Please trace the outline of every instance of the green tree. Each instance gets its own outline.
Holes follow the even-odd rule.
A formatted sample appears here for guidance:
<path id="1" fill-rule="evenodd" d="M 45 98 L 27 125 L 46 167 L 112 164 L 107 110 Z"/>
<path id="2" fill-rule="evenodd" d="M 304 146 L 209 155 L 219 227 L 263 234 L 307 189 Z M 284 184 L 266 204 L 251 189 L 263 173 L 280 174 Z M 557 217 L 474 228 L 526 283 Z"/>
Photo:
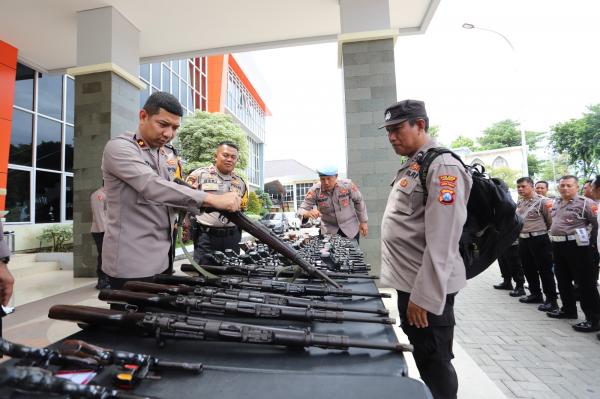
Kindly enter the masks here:
<path id="1" fill-rule="evenodd" d="M 255 192 L 260 201 L 262 206 L 260 214 L 261 216 L 267 213 L 269 213 L 272 206 L 272 202 L 270 197 L 269 194 L 262 190 L 263 189 L 258 188 Z"/>
<path id="2" fill-rule="evenodd" d="M 490 176 L 502 179 L 508 186 L 510 188 L 516 188 L 516 180 L 520 177 L 521 171 L 512 169 L 508 167 L 500 167 L 496 168 L 490 167 L 486 167 L 486 171 L 488 172 Z"/>
<path id="3" fill-rule="evenodd" d="M 541 167 L 539 173 L 539 179 L 549 181 L 554 181 L 562 176 L 569 174 L 578 173 L 572 170 L 569 163 L 569 158 L 567 154 L 550 155 L 554 156 L 554 160 L 542 161 Z M 554 161 L 554 168 L 553 166 L 553 162 Z"/>
<path id="4" fill-rule="evenodd" d="M 521 133 L 519 128 L 520 124 L 513 120 L 507 119 L 499 122 L 495 123 L 490 127 L 484 130 L 483 136 L 478 139 L 480 146 L 479 150 L 488 150 L 508 147 L 521 146 Z M 539 160 L 530 152 L 535 150 L 544 133 L 542 132 L 526 131 L 525 133 L 528 150 L 528 167 L 530 175 L 540 171 Z"/>
<path id="5" fill-rule="evenodd" d="M 431 125 L 428 130 L 428 134 L 431 138 L 438 139 L 439 137 L 439 126 L 435 125 Z"/>
<path id="6" fill-rule="evenodd" d="M 600 172 L 600 104 L 588 106 L 588 112 L 584 113 L 583 117 L 578 119 L 572 119 L 553 126 L 553 132 L 550 138 L 551 143 L 556 152 L 561 153 L 565 153 L 568 157 L 568 161 L 585 177 Z"/>
<path id="7" fill-rule="evenodd" d="M 251 192 L 249 193 L 248 204 L 247 213 L 259 215 L 261 214 L 262 204 L 259 198 L 255 192 Z"/>
<path id="8" fill-rule="evenodd" d="M 222 141 L 230 141 L 235 143 L 239 149 L 239 157 L 235 172 L 240 175 L 245 176 L 244 170 L 246 169 L 248 161 L 248 147 L 246 135 L 240 126 L 228 115 L 220 113 L 208 113 L 197 110 L 193 115 L 185 117 L 177 139 L 178 140 L 177 147 L 181 149 L 180 153 L 182 157 L 187 163 L 184 169 L 187 174 L 194 169 L 212 164 L 214 161 L 214 154 L 218 143 Z"/>
<path id="9" fill-rule="evenodd" d="M 452 148 L 466 147 L 468 148 L 472 151 L 476 151 L 476 145 L 473 139 L 470 138 L 462 135 L 460 135 L 453 141 L 452 142 L 450 146 Z"/>

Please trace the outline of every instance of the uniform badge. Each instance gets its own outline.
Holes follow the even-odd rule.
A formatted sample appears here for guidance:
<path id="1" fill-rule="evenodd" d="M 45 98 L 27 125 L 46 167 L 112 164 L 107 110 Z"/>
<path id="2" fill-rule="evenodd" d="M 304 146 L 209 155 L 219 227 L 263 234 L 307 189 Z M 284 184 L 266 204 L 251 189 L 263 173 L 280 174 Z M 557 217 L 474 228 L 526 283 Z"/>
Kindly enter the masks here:
<path id="1" fill-rule="evenodd" d="M 454 203 L 455 195 L 455 191 L 450 189 L 440 189 L 440 194 L 438 198 L 439 202 L 444 205 L 451 205 Z"/>
<path id="2" fill-rule="evenodd" d="M 386 113 L 384 119 L 385 117 L 385 121 L 389 121 L 391 118 L 391 112 L 389 111 L 387 112 Z"/>
<path id="3" fill-rule="evenodd" d="M 550 210 L 553 208 L 553 203 L 549 201 L 548 201 L 545 203 L 545 207 Z"/>
<path id="4" fill-rule="evenodd" d="M 410 169 L 416 172 L 419 172 L 420 170 L 420 165 L 416 162 L 415 162 L 410 165 Z"/>
<path id="5" fill-rule="evenodd" d="M 203 183 L 202 186 L 202 190 L 205 191 L 214 191 L 218 190 L 218 184 L 216 183 Z"/>
<path id="6" fill-rule="evenodd" d="M 139 146 L 143 148 L 144 147 L 146 146 L 145 142 L 143 141 L 145 140 L 139 139 L 136 141 Z"/>
<path id="7" fill-rule="evenodd" d="M 349 204 L 349 200 L 347 199 L 343 199 L 341 202 L 341 206 L 343 207 L 347 207 Z"/>
<path id="8" fill-rule="evenodd" d="M 456 185 L 457 176 L 448 175 L 443 175 L 438 177 L 440 182 L 440 186 L 449 187 L 454 188 Z"/>
<path id="9" fill-rule="evenodd" d="M 177 160 L 175 159 L 168 159 L 167 162 L 168 165 L 175 165 L 177 164 Z"/>
<path id="10" fill-rule="evenodd" d="M 592 204 L 591 207 L 592 214 L 593 216 L 597 216 L 598 214 L 598 205 L 596 204 Z"/>
<path id="11" fill-rule="evenodd" d="M 405 187 L 408 185 L 408 179 L 404 177 L 405 178 L 402 178 L 399 182 L 400 187 L 404 188 Z"/>

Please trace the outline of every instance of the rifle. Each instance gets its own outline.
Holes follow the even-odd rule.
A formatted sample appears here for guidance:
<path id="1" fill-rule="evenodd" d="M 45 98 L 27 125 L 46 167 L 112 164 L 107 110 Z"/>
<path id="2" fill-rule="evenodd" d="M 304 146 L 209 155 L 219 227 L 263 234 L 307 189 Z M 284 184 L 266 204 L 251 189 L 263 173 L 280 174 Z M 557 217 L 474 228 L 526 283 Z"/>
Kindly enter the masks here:
<path id="1" fill-rule="evenodd" d="M 321 297 L 330 295 L 344 297 L 360 296 L 382 298 L 388 298 L 392 295 L 385 293 L 377 293 L 358 291 L 349 289 L 297 284 L 273 280 L 267 280 L 238 277 L 222 277 L 218 279 L 207 279 L 200 277 L 191 277 L 159 274 L 154 276 L 154 281 L 160 283 L 193 285 L 203 285 L 232 288 L 246 289 L 271 292 L 294 296 L 317 296 Z"/>
<path id="2" fill-rule="evenodd" d="M 63 353 L 59 351 L 46 348 L 35 348 L 19 344 L 13 343 L 4 339 L 0 338 L 0 354 L 10 356 L 11 358 L 20 359 L 20 363 L 23 365 L 39 367 L 46 367 L 50 365 L 57 365 L 62 366 L 67 365 L 83 369 L 96 369 L 99 365 L 94 359 L 86 358 L 82 358 Z"/>
<path id="3" fill-rule="evenodd" d="M 374 342 L 352 339 L 348 336 L 340 335 L 313 333 L 310 329 L 287 329 L 208 319 L 178 314 L 152 313 L 138 313 L 119 311 L 85 306 L 63 305 L 53 305 L 49 311 L 48 318 L 125 329 L 140 329 L 156 337 L 158 346 L 163 347 L 167 337 L 185 339 L 231 341 L 236 342 L 275 345 L 281 345 L 293 347 L 309 347 L 313 346 L 328 349 L 346 350 L 352 347 L 393 351 L 395 352 L 412 351 L 412 346 L 407 344 L 382 342 Z"/>
<path id="4" fill-rule="evenodd" d="M 88 385 L 78 384 L 65 379 L 53 376 L 50 371 L 34 367 L 12 367 L 0 366 L 0 386 L 10 386 L 27 392 L 42 393 L 65 395 L 69 398 L 78 399 L 82 398 L 91 399 L 152 399 L 151 397 L 145 396 L 141 396 L 110 389 L 97 385 Z"/>
<path id="5" fill-rule="evenodd" d="M 123 351 L 107 349 L 93 345 L 80 340 L 66 340 L 60 345 L 59 350 L 61 354 L 84 359 L 91 359 L 101 366 L 113 365 L 126 366 L 127 373 L 118 373 L 116 376 L 116 382 L 119 387 L 126 389 L 131 389 L 142 380 L 148 378 L 153 371 L 166 370 L 184 371 L 198 374 L 202 373 L 204 367 L 202 363 L 192 363 L 167 361 L 145 354 Z"/>
<path id="6" fill-rule="evenodd" d="M 130 281 L 125 283 L 123 289 L 131 291 L 153 293 L 157 294 L 164 293 L 175 295 L 181 294 L 198 296 L 210 298 L 218 298 L 285 306 L 319 309 L 337 311 L 349 311 L 361 313 L 372 313 L 385 316 L 389 315 L 389 311 L 385 309 L 375 309 L 363 307 L 349 307 L 337 302 L 322 301 L 306 298 L 287 296 L 271 293 L 266 293 L 257 291 L 196 286 L 192 287 L 183 285 L 179 286 L 140 282 L 138 281 Z"/>
<path id="7" fill-rule="evenodd" d="M 212 265 L 202 265 L 202 268 L 216 275 L 232 274 L 235 275 L 244 275 L 258 277 L 267 277 L 271 278 L 280 277 L 294 277 L 297 273 L 289 267 L 271 267 L 259 265 L 253 265 L 241 264 L 239 265 L 228 265 L 224 266 Z M 345 273 L 333 272 L 326 270 L 322 270 L 323 273 L 334 279 L 345 279 L 349 278 L 366 279 L 378 279 L 378 276 L 371 276 L 367 274 L 353 273 Z M 189 264 L 181 264 L 181 271 L 187 273 L 192 272 L 197 273 L 197 269 Z M 301 276 L 306 276 L 306 274 L 302 272 Z M 307 276 L 310 278 L 313 276 Z"/>
<path id="8" fill-rule="evenodd" d="M 356 315 L 351 315 L 334 311 L 273 305 L 223 299 L 183 295 L 161 295 L 119 290 L 102 289 L 99 294 L 98 298 L 103 301 L 124 303 L 137 306 L 138 308 L 145 309 L 155 307 L 169 311 L 175 310 L 192 315 L 202 314 L 243 316 L 261 318 L 291 320 L 310 322 L 316 321 L 327 322 L 342 322 L 347 321 L 386 324 L 395 324 L 395 319 Z"/>
<path id="9" fill-rule="evenodd" d="M 293 248 L 288 244 L 283 241 L 269 229 L 257 222 L 249 218 L 240 211 L 235 212 L 219 211 L 220 213 L 236 225 L 286 257 L 299 266 L 310 275 L 317 277 L 335 287 L 340 288 L 339 284 L 316 268 L 307 261 Z M 181 179 L 175 177 L 174 182 L 192 188 L 193 187 Z M 212 211 L 212 209 L 205 209 L 206 212 Z"/>

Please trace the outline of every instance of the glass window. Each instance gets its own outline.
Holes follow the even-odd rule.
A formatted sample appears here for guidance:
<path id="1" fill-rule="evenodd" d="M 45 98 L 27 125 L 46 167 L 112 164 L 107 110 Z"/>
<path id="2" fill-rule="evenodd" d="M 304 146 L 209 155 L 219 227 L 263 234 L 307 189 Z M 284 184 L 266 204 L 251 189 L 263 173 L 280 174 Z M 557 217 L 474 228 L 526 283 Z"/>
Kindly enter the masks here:
<path id="1" fill-rule="evenodd" d="M 6 205 L 5 209 L 10 212 L 6 215 L 6 222 L 30 222 L 31 215 L 30 208 L 30 172 L 12 169 L 8 169 Z"/>
<path id="2" fill-rule="evenodd" d="M 186 94 L 187 90 L 187 86 L 185 82 L 182 80 L 180 80 L 180 94 L 181 96 L 180 101 L 183 107 L 187 107 L 187 98 Z"/>
<path id="3" fill-rule="evenodd" d="M 170 70 L 163 63 L 162 70 L 162 90 L 170 93 L 171 90 L 170 85 Z"/>
<path id="4" fill-rule="evenodd" d="M 152 71 L 152 77 L 151 84 L 157 88 L 161 87 L 160 84 L 160 63 L 153 63 L 151 73 Z"/>
<path id="5" fill-rule="evenodd" d="M 14 100 L 14 105 L 28 109 L 33 111 L 34 85 L 35 70 L 19 63 L 17 64 Z"/>
<path id="6" fill-rule="evenodd" d="M 15 109 L 13 109 L 13 116 L 10 141 L 9 163 L 28 166 L 32 166 L 32 150 L 33 114 Z"/>
<path id="7" fill-rule="evenodd" d="M 61 221 L 60 206 L 61 182 L 61 174 L 57 173 L 37 171 L 36 174 L 36 191 L 35 204 L 36 210 L 35 223 L 52 223 Z"/>
<path id="8" fill-rule="evenodd" d="M 66 197 L 65 220 L 73 220 L 73 177 L 66 176 L 66 191 L 65 193 Z"/>
<path id="9" fill-rule="evenodd" d="M 187 66 L 187 59 L 185 59 L 179 61 L 180 67 L 180 75 L 183 80 L 188 81 L 189 79 L 189 70 Z"/>
<path id="10" fill-rule="evenodd" d="M 74 87 L 75 83 L 73 79 L 67 77 L 66 94 L 66 122 L 74 124 Z"/>
<path id="11" fill-rule="evenodd" d="M 69 172 L 73 172 L 73 162 L 74 148 L 73 143 L 74 131 L 74 127 L 66 125 L 65 128 L 65 171 Z"/>
<path id="12" fill-rule="evenodd" d="M 40 72 L 38 80 L 38 112 L 57 119 L 62 119 L 62 109 L 63 75 L 42 75 Z"/>
<path id="13" fill-rule="evenodd" d="M 141 65 L 140 66 L 140 77 L 141 77 L 147 81 L 149 82 L 150 80 L 150 65 L 148 64 L 143 64 Z"/>
<path id="14" fill-rule="evenodd" d="M 61 170 L 61 124 L 59 123 L 40 116 L 38 117 L 37 136 L 37 167 L 41 168 L 57 170 Z"/>
<path id="15" fill-rule="evenodd" d="M 306 195 L 306 194 L 312 186 L 314 184 L 310 183 L 300 183 L 296 185 L 296 193 L 297 207 L 299 207 L 302 203 Z"/>
<path id="16" fill-rule="evenodd" d="M 172 93 L 175 97 L 179 99 L 179 81 L 177 75 L 173 74 L 172 76 L 173 78 L 172 89 Z"/>
<path id="17" fill-rule="evenodd" d="M 140 110 L 145 104 L 145 103 L 149 96 L 148 88 L 145 89 L 140 91 Z"/>

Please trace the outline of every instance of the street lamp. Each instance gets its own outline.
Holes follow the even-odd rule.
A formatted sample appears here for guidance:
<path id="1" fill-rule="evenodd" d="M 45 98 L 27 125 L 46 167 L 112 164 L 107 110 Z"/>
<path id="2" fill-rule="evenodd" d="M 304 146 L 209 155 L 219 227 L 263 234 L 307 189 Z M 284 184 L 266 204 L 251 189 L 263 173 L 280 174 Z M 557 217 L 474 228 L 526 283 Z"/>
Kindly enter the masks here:
<path id="1" fill-rule="evenodd" d="M 465 23 L 461 26 L 465 29 L 476 29 L 485 31 L 493 33 L 501 37 L 510 47 L 513 53 L 514 58 L 515 70 L 515 76 L 518 76 L 518 54 L 515 48 L 511 42 L 506 36 L 499 32 L 491 29 L 487 28 L 480 27 L 470 23 Z M 527 148 L 525 132 L 522 114 L 522 106 L 519 111 L 520 113 L 520 132 L 521 136 L 522 156 L 522 173 L 524 177 L 529 175 L 528 169 L 527 156 Z"/>

